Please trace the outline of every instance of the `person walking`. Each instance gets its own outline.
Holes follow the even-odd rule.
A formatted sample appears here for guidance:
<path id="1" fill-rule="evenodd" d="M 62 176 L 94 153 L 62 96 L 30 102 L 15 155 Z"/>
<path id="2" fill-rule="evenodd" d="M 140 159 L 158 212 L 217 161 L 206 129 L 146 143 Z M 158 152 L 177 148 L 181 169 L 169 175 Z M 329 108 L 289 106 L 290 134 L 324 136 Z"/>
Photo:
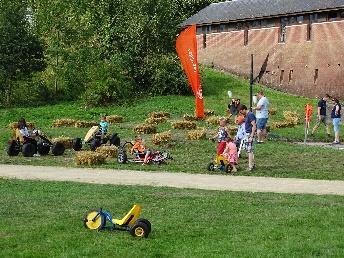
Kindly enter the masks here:
<path id="1" fill-rule="evenodd" d="M 331 118 L 333 122 L 334 131 L 335 137 L 334 144 L 340 144 L 340 135 L 339 137 L 340 132 L 341 114 L 341 105 L 338 99 L 334 97 L 333 102 L 334 100 L 334 105 L 331 114 Z"/>
<path id="2" fill-rule="evenodd" d="M 248 154 L 249 164 L 248 172 L 249 171 L 253 171 L 256 167 L 254 157 L 254 140 L 257 126 L 256 125 L 256 118 L 253 112 L 248 111 L 247 107 L 243 104 L 240 109 L 240 113 L 245 117 L 245 126 L 246 136 L 244 140 L 244 146 Z"/>
<path id="3" fill-rule="evenodd" d="M 327 117 L 327 102 L 330 97 L 327 93 L 318 103 L 317 114 L 317 122 L 314 127 L 311 134 L 313 136 L 316 131 L 319 127 L 322 122 L 325 126 L 326 132 L 329 137 L 330 137 L 330 134 L 329 121 Z"/>
<path id="4" fill-rule="evenodd" d="M 263 91 L 261 91 L 257 93 L 257 97 L 258 101 L 257 106 L 253 109 L 256 110 L 257 128 L 257 143 L 262 143 L 266 140 L 267 134 L 266 126 L 268 121 L 269 115 L 269 101 L 266 96 L 265 96 Z"/>

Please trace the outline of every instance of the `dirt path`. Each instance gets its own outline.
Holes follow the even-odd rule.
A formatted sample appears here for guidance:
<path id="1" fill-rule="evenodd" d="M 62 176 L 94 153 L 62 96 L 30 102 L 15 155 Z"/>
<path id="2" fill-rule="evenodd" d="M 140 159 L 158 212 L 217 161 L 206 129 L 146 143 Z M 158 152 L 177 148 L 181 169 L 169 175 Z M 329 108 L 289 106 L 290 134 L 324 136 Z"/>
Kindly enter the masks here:
<path id="1" fill-rule="evenodd" d="M 66 181 L 97 184 L 130 185 L 144 185 L 158 187 L 168 187 L 198 189 L 211 190 L 233 191 L 256 192 L 270 192 L 279 193 L 302 194 L 331 195 L 339 195 L 344 196 L 344 181 L 332 181 L 274 178 L 249 177 L 218 175 L 190 174 L 182 173 L 146 172 L 119 170 L 84 169 L 80 168 L 41 167 L 25 166 L 0 165 L 0 178 L 13 178 L 25 180 L 60 181 Z"/>

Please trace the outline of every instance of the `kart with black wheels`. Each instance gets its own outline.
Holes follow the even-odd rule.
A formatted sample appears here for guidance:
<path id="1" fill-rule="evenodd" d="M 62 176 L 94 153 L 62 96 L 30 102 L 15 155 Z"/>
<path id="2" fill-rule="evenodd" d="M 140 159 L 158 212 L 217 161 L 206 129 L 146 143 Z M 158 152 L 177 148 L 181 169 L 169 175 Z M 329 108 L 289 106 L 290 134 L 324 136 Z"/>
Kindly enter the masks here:
<path id="1" fill-rule="evenodd" d="M 75 138 L 73 141 L 72 146 L 75 151 L 80 151 L 85 147 L 89 148 L 92 151 L 94 151 L 99 147 L 103 145 L 111 145 L 120 146 L 120 139 L 117 133 L 112 134 L 108 134 L 102 135 L 100 131 L 100 127 L 98 126 L 93 126 L 87 133 L 83 140 L 80 138 Z"/>
<path id="2" fill-rule="evenodd" d="M 143 163 L 146 155 L 145 153 L 141 153 L 137 152 L 132 153 L 132 158 L 128 159 L 127 150 L 129 148 L 134 146 L 133 143 L 129 142 L 125 142 L 124 144 L 120 146 L 118 155 L 117 159 L 118 163 L 123 164 L 125 164 L 129 162 L 132 163 Z M 162 151 L 151 151 L 148 157 L 147 162 L 149 164 L 155 164 L 157 165 L 166 164 L 168 160 L 173 160 L 173 158 L 168 152 Z"/>
<path id="3" fill-rule="evenodd" d="M 96 209 L 90 210 L 86 212 L 83 218 L 84 225 L 87 229 L 94 230 L 98 230 L 98 231 L 106 229 L 116 230 L 127 231 L 134 237 L 147 238 L 151 231 L 151 223 L 147 219 L 139 218 L 141 213 L 142 209 L 140 205 L 135 204 L 129 212 L 121 219 L 114 219 L 110 213 L 101 209 Z M 109 224 L 107 227 L 107 223 Z"/>
<path id="4" fill-rule="evenodd" d="M 233 169 L 233 166 L 229 163 L 228 162 L 223 156 L 224 155 L 218 155 L 214 160 L 214 161 L 208 164 L 207 169 L 208 171 L 212 172 L 217 170 L 222 171 L 226 173 L 232 173 Z"/>
<path id="5" fill-rule="evenodd" d="M 17 128 L 14 133 L 15 139 L 9 140 L 7 148 L 7 154 L 10 156 L 18 156 L 21 151 L 24 157 L 33 157 L 37 153 L 43 156 L 47 156 L 50 152 L 55 156 L 60 156 L 64 154 L 65 148 L 63 144 L 59 142 L 53 143 L 45 134 L 38 130 L 33 130 L 35 136 L 28 138 L 23 138 L 20 133 Z"/>

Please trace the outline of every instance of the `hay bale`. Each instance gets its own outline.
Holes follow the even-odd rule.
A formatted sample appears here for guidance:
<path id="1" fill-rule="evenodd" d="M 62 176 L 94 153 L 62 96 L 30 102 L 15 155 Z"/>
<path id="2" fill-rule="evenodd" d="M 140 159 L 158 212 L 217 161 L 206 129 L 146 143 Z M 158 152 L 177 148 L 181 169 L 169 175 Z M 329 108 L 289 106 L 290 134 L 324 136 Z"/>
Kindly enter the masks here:
<path id="1" fill-rule="evenodd" d="M 270 108 L 269 111 L 269 115 L 274 116 L 272 115 L 276 115 L 277 111 L 277 109 L 275 108 Z"/>
<path id="2" fill-rule="evenodd" d="M 167 143 L 171 140 L 172 136 L 171 131 L 165 131 L 167 132 L 158 133 L 153 135 L 152 138 L 152 143 L 156 145 L 166 144 Z"/>
<path id="3" fill-rule="evenodd" d="M 213 110 L 205 110 L 204 113 L 206 117 L 215 116 L 215 111 Z"/>
<path id="4" fill-rule="evenodd" d="M 96 152 L 101 154 L 107 157 L 108 158 L 113 158 L 117 157 L 118 153 L 118 147 L 114 146 L 107 146 L 103 145 L 96 149 Z"/>
<path id="5" fill-rule="evenodd" d="M 188 114 L 184 114 L 183 117 L 184 120 L 187 121 L 192 121 L 190 122 L 195 121 L 196 121 L 199 119 L 196 117 Z"/>
<path id="6" fill-rule="evenodd" d="M 104 164 L 106 159 L 106 156 L 100 153 L 89 151 L 83 151 L 81 152 L 77 152 L 75 157 L 75 161 L 77 165 L 90 165 L 88 166 L 95 165 Z"/>
<path id="7" fill-rule="evenodd" d="M 18 127 L 18 122 L 13 122 L 9 124 L 8 127 L 9 128 L 13 130 L 16 130 Z M 27 126 L 28 129 L 31 130 L 35 127 L 34 123 L 30 122 L 26 122 Z"/>
<path id="8" fill-rule="evenodd" d="M 206 137 L 207 133 L 205 128 L 199 128 L 195 130 L 192 130 L 188 131 L 187 135 L 187 139 L 190 140 L 197 140 L 206 139 Z"/>
<path id="9" fill-rule="evenodd" d="M 93 121 L 82 121 L 80 120 L 79 122 L 79 120 L 75 122 L 74 127 L 77 128 L 88 128 L 93 126 L 97 126 L 98 124 L 97 122 Z"/>
<path id="10" fill-rule="evenodd" d="M 275 129 L 288 128 L 293 128 L 297 125 L 293 122 L 287 121 L 283 121 L 279 122 L 273 122 L 271 126 L 271 129 Z"/>
<path id="11" fill-rule="evenodd" d="M 56 127 L 74 127 L 76 120 L 72 119 L 58 119 L 53 121 L 53 125 L 51 126 Z"/>
<path id="12" fill-rule="evenodd" d="M 151 117 L 147 119 L 146 118 L 145 123 L 148 124 L 156 125 L 167 122 L 167 117 L 153 118 Z"/>
<path id="13" fill-rule="evenodd" d="M 157 131 L 157 127 L 155 125 L 149 124 L 140 124 L 136 126 L 135 126 L 133 130 L 135 133 L 142 134 L 155 134 Z"/>
<path id="14" fill-rule="evenodd" d="M 299 115 L 295 112 L 289 111 L 285 111 L 284 113 L 283 111 L 283 115 L 287 123 L 294 124 L 294 125 L 298 125 L 300 123 L 300 119 L 301 120 Z"/>
<path id="15" fill-rule="evenodd" d="M 168 112 L 152 112 L 149 114 L 149 118 L 162 118 L 162 117 L 166 118 L 170 118 L 171 116 L 172 115 Z"/>
<path id="16" fill-rule="evenodd" d="M 106 119 L 110 124 L 117 123 L 122 123 L 124 119 L 124 117 L 123 116 L 115 115 L 110 115 L 112 116 L 107 116 Z"/>
<path id="17" fill-rule="evenodd" d="M 59 142 L 63 144 L 66 150 L 67 149 L 72 149 L 73 143 L 73 139 L 68 137 L 60 136 L 61 137 L 54 138 L 50 141 L 52 141 L 52 143 L 56 143 Z"/>
<path id="18" fill-rule="evenodd" d="M 187 121 L 175 121 L 177 122 L 172 122 L 171 124 L 174 129 L 187 129 L 189 130 L 196 129 L 197 126 L 195 122 Z"/>
<path id="19" fill-rule="evenodd" d="M 212 116 L 206 119 L 207 124 L 214 125 L 218 125 L 219 123 L 220 117 L 214 116 Z"/>
<path id="20" fill-rule="evenodd" d="M 237 133 L 238 127 L 236 126 L 229 126 L 228 131 L 230 135 L 236 135 Z"/>

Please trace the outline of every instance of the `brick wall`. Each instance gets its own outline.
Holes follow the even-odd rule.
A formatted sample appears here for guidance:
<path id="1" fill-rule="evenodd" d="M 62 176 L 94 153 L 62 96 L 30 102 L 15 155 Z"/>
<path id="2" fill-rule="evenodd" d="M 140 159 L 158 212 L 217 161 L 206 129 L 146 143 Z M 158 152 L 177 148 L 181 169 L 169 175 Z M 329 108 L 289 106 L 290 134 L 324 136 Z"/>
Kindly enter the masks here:
<path id="1" fill-rule="evenodd" d="M 327 93 L 344 99 L 344 21 L 338 21 L 334 22 L 329 22 L 312 24 L 312 36 L 310 41 L 307 41 L 307 25 L 304 24 L 300 25 L 288 26 L 286 30 L 286 39 L 285 43 L 278 43 L 279 35 L 279 27 L 256 29 L 250 29 L 248 35 L 248 45 L 244 46 L 244 31 L 238 31 L 208 34 L 207 37 L 207 47 L 203 50 L 203 35 L 197 35 L 199 54 L 199 61 L 204 64 L 209 65 L 213 65 L 219 68 L 241 75 L 248 76 L 250 68 L 250 55 L 254 53 L 255 69 L 255 75 L 258 75 L 265 60 L 268 60 L 266 72 L 262 74 L 260 82 L 274 88 L 295 94 L 314 97 Z"/>

